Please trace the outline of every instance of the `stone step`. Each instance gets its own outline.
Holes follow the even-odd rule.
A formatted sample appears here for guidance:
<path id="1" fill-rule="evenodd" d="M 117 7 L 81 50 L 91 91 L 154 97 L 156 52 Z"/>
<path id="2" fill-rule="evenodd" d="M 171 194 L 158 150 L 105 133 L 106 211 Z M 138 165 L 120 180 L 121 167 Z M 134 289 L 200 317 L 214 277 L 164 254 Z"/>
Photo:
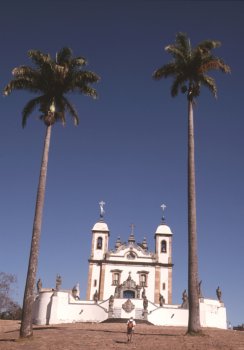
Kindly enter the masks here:
<path id="1" fill-rule="evenodd" d="M 127 322 L 129 318 L 128 319 L 124 318 L 109 318 L 105 320 L 100 323 L 125 323 Z M 135 319 L 133 320 L 137 323 L 135 324 L 144 324 L 153 325 L 152 323 L 146 320 L 140 319 Z"/>

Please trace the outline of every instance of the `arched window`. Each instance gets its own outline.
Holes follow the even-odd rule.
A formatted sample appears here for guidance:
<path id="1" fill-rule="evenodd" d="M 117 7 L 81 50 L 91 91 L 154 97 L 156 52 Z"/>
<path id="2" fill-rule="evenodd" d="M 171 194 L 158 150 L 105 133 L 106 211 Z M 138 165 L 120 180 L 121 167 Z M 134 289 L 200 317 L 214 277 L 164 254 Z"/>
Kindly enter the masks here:
<path id="1" fill-rule="evenodd" d="M 162 242 L 161 240 L 161 253 L 166 253 L 167 251 L 167 243 L 164 239 Z"/>
<path id="2" fill-rule="evenodd" d="M 102 237 L 98 237 L 97 240 L 97 249 L 102 249 L 102 245 L 103 241 Z"/>

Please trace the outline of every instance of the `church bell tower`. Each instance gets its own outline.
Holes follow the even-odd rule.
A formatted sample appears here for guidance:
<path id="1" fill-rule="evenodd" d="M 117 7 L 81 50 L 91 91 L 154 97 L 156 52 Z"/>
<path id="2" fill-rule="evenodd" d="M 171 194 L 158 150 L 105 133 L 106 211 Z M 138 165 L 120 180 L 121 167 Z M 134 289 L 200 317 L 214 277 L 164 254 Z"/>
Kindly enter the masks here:
<path id="1" fill-rule="evenodd" d="M 155 238 L 155 253 L 157 261 L 157 265 L 155 272 L 155 300 L 157 294 L 162 294 L 165 299 L 167 304 L 172 304 L 172 266 L 173 268 L 172 259 L 172 236 L 173 234 L 169 226 L 166 224 L 164 215 L 163 215 L 161 223 L 157 228 L 154 238 Z M 161 206 L 163 213 L 166 207 L 163 203 Z"/>
<path id="2" fill-rule="evenodd" d="M 103 208 L 105 204 L 102 200 L 99 204 L 100 206 L 100 219 L 95 224 L 92 229 L 92 236 L 91 253 L 89 261 L 88 283 L 87 292 L 87 300 L 92 300 L 94 295 L 97 294 L 99 300 L 103 299 L 104 282 L 105 272 L 105 256 L 108 250 L 109 240 L 110 233 L 107 225 L 104 221 L 104 214 L 105 212 Z"/>

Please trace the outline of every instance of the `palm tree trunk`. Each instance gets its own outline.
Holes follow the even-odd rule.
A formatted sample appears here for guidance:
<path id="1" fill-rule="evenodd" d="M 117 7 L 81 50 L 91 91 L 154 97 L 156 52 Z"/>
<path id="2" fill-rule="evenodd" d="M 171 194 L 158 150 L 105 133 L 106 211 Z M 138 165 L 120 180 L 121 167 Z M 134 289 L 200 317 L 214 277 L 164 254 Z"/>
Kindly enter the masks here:
<path id="1" fill-rule="evenodd" d="M 198 285 L 198 266 L 197 243 L 196 218 L 196 200 L 195 177 L 194 143 L 194 133 L 193 110 L 193 102 L 191 98 L 189 98 L 188 103 L 188 283 L 189 305 L 188 333 L 198 333 L 201 331 L 200 320 L 199 304 Z"/>
<path id="2" fill-rule="evenodd" d="M 42 218 L 44 204 L 46 181 L 48 161 L 48 156 L 50 143 L 51 131 L 51 125 L 47 126 L 42 159 L 41 167 L 40 172 L 38 189 L 37 194 L 34 221 L 33 226 L 31 246 L 29 259 L 29 263 L 27 275 L 24 295 L 22 316 L 20 332 L 20 337 L 24 338 L 33 336 L 32 325 L 32 312 L 34 300 L 34 293 L 36 277 L 37 270 L 38 264 L 39 244 L 41 232 Z"/>

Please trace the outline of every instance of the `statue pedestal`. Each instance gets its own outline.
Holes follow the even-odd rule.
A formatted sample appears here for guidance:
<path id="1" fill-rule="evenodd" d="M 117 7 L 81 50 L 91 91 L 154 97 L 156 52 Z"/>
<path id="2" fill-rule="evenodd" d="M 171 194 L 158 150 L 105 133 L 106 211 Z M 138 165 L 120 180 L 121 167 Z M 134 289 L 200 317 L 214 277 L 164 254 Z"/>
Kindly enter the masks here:
<path id="1" fill-rule="evenodd" d="M 144 320 L 148 320 L 148 310 L 143 310 L 143 318 Z"/>
<path id="2" fill-rule="evenodd" d="M 108 318 L 113 318 L 114 316 L 113 309 L 109 309 L 108 314 Z"/>

